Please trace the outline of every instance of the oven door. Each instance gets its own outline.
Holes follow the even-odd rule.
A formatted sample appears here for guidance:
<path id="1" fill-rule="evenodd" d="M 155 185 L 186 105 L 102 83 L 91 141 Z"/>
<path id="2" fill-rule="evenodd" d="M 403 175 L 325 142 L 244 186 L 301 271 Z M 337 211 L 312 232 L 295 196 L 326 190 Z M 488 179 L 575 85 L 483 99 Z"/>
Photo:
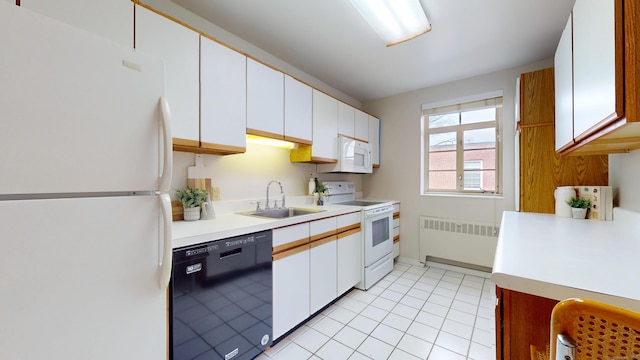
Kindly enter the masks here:
<path id="1" fill-rule="evenodd" d="M 392 236 L 393 224 L 393 206 L 385 206 L 379 208 L 368 210 L 364 210 L 364 253 L 365 267 L 369 266 L 393 251 L 393 240 Z"/>

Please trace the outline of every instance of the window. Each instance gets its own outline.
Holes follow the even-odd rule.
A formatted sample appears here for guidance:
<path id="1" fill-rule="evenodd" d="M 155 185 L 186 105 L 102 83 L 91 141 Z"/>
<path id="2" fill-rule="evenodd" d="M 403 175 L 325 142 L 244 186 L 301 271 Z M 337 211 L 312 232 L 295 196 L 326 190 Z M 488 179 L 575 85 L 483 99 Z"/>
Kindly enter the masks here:
<path id="1" fill-rule="evenodd" d="M 502 97 L 493 97 L 443 106 L 423 105 L 422 126 L 423 130 L 422 141 L 422 193 L 500 194 L 499 182 L 500 176 L 498 164 L 500 163 L 501 155 L 499 143 L 499 133 L 502 121 Z"/>

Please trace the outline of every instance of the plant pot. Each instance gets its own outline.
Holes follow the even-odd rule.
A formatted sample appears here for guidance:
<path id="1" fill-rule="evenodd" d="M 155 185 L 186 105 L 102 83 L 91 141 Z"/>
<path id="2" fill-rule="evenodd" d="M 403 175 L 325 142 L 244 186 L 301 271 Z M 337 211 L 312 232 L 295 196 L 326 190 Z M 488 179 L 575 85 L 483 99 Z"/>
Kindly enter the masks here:
<path id="1" fill-rule="evenodd" d="M 584 219 L 586 218 L 587 210 L 589 209 L 583 208 L 571 208 L 572 214 L 572 218 L 577 219 Z"/>
<path id="2" fill-rule="evenodd" d="M 187 221 L 193 221 L 200 220 L 201 209 L 200 206 L 196 206 L 198 207 L 188 208 L 184 208 L 184 220 Z"/>

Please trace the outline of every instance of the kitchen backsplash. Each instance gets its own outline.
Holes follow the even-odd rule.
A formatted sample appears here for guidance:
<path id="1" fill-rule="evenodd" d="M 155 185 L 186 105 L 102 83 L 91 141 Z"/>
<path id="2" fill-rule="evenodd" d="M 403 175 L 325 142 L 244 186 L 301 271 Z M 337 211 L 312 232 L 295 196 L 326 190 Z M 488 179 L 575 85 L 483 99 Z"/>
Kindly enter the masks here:
<path id="1" fill-rule="evenodd" d="M 213 155 L 204 155 L 204 165 L 211 170 L 212 186 L 220 188 L 220 201 L 251 199 L 260 199 L 265 197 L 267 184 L 274 179 L 280 180 L 284 189 L 286 196 L 304 196 L 307 192 L 310 174 L 322 181 L 346 180 L 354 182 L 357 191 L 362 191 L 362 175 L 356 174 L 316 174 L 316 164 L 290 163 L 288 149 L 248 143 L 246 152 L 241 154 L 221 156 Z M 184 188 L 187 184 L 187 168 L 195 165 L 195 154 L 173 151 L 174 168 L 171 189 Z M 272 184 L 270 196 L 278 196 L 280 190 Z M 174 199 L 173 192 L 171 191 L 172 200 Z"/>

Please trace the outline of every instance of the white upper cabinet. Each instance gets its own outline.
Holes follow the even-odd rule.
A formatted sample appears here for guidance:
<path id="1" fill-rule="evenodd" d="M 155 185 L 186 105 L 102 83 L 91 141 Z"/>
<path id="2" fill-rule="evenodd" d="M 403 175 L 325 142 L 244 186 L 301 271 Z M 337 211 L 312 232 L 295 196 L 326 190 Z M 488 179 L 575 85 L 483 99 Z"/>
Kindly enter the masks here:
<path id="1" fill-rule="evenodd" d="M 312 88 L 288 75 L 285 75 L 284 96 L 284 134 L 285 140 L 310 145 L 312 142 Z"/>
<path id="2" fill-rule="evenodd" d="M 313 92 L 313 135 L 312 158 L 316 158 L 320 161 L 335 161 L 338 157 L 337 153 L 338 149 L 337 137 L 338 131 L 338 101 L 334 98 L 319 91 L 314 89 Z"/>
<path id="3" fill-rule="evenodd" d="M 101 0 L 22 0 L 20 4 L 24 7 L 72 25 L 124 45 L 131 47 L 133 46 L 133 10 L 134 3 L 130 0 L 111 0 L 107 1 Z"/>
<path id="4" fill-rule="evenodd" d="M 200 62 L 201 66 L 200 81 L 201 116 L 201 147 L 207 149 L 216 151 L 222 154 L 240 153 L 246 151 L 246 56 L 245 56 L 201 35 Z"/>
<path id="5" fill-rule="evenodd" d="M 199 34 L 188 28 L 141 6 L 137 6 L 135 16 L 135 47 L 139 50 L 159 57 L 165 60 L 165 95 L 169 103 L 172 119 L 173 145 L 180 145 L 198 147 L 200 134 L 199 113 Z"/>
<path id="6" fill-rule="evenodd" d="M 355 138 L 355 109 L 349 105 L 339 101 L 338 104 L 338 133 L 351 138 Z"/>
<path id="7" fill-rule="evenodd" d="M 247 59 L 247 133 L 255 135 L 264 136 L 279 139 L 283 139 L 284 135 L 284 74 L 252 59 Z"/>
<path id="8" fill-rule="evenodd" d="M 577 139 L 602 120 L 618 117 L 616 106 L 616 63 L 615 8 L 613 0 L 577 0 L 573 9 L 573 46 L 574 118 L 574 138 Z"/>
<path id="9" fill-rule="evenodd" d="M 572 42 L 572 19 L 571 15 L 561 36 L 554 58 L 555 96 L 555 145 L 556 151 L 565 146 L 573 143 L 573 65 Z"/>
<path id="10" fill-rule="evenodd" d="M 368 117 L 369 123 L 369 128 L 368 126 L 369 136 L 369 143 L 371 146 L 373 167 L 379 167 L 380 163 L 380 120 L 374 117 L 370 116 Z"/>
<path id="11" fill-rule="evenodd" d="M 369 115 L 360 110 L 355 109 L 355 138 L 360 141 L 369 142 Z"/>

